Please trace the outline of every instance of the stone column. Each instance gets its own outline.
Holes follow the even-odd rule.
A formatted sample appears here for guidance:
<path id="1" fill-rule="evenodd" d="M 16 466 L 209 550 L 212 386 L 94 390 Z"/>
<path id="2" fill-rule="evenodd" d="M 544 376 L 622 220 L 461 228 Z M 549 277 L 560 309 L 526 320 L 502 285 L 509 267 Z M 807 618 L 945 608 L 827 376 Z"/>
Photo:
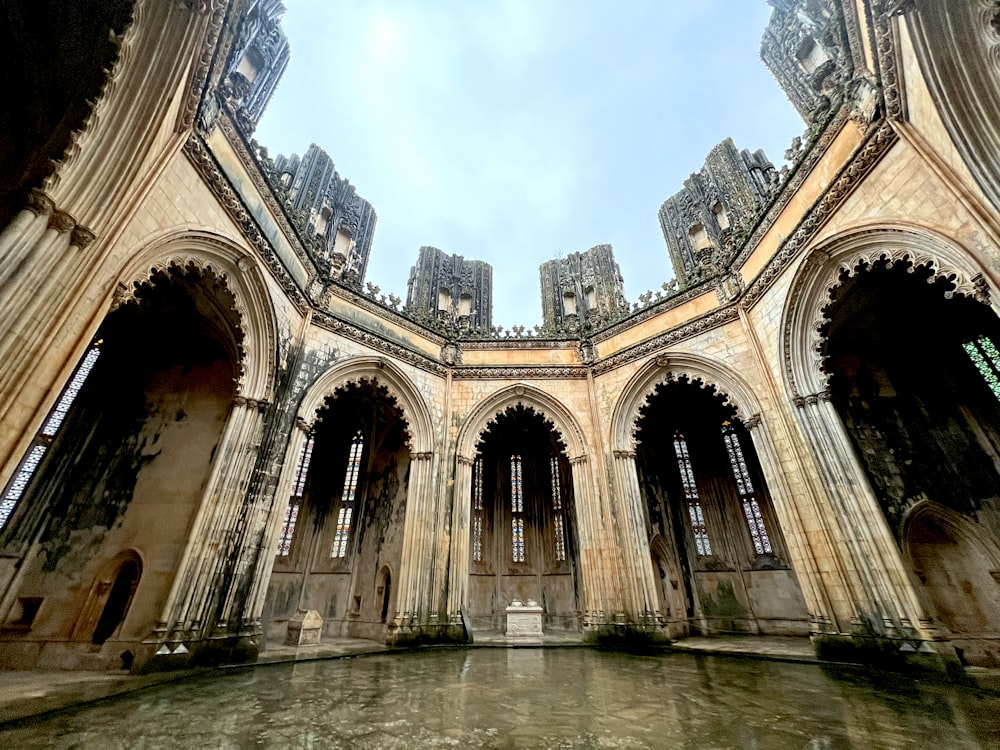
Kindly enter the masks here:
<path id="1" fill-rule="evenodd" d="M 456 468 L 453 489 L 453 506 L 451 532 L 450 560 L 448 582 L 448 614 L 450 625 L 462 625 L 461 608 L 467 603 L 470 562 L 470 539 L 471 491 L 473 460 L 459 454 L 456 458 Z"/>
<path id="2" fill-rule="evenodd" d="M 852 608 L 849 616 L 856 627 L 865 618 L 879 617 L 884 634 L 890 636 L 920 635 L 928 638 L 930 622 L 921 622 L 922 610 L 918 597 L 905 571 L 901 555 L 885 520 L 882 510 L 858 461 L 843 423 L 831 401 L 829 391 L 795 399 L 799 418 L 829 499 L 835 540 L 840 539 L 829 552 L 834 557 L 848 587 L 839 606 Z"/>
<path id="3" fill-rule="evenodd" d="M 411 452 L 410 457 L 410 470 L 407 490 L 406 507 L 400 565 L 400 585 L 396 601 L 397 608 L 393 623 L 394 629 L 406 631 L 421 624 L 421 619 L 427 612 L 432 567 L 434 531 L 433 526 L 433 452 Z"/>
<path id="4" fill-rule="evenodd" d="M 603 525 L 597 499 L 594 495 L 589 461 L 586 454 L 569 458 L 574 492 L 574 506 L 580 554 L 579 564 L 581 573 L 584 630 L 595 628 L 600 625 L 608 623 L 617 607 L 606 597 L 605 574 L 613 575 L 614 561 L 605 552 Z"/>
<path id="5" fill-rule="evenodd" d="M 212 473 L 198 511 L 172 587 L 153 637 L 159 640 L 179 640 L 238 635 L 242 612 L 234 612 L 236 595 L 243 575 L 255 556 L 255 547 L 246 532 L 257 510 L 245 506 L 247 485 L 255 459 L 263 427 L 262 408 L 267 404 L 237 395 L 217 451 Z"/>
<path id="6" fill-rule="evenodd" d="M 616 494 L 620 500 L 620 509 L 624 520 L 621 530 L 622 537 L 619 541 L 625 569 L 625 581 L 627 588 L 624 594 L 630 613 L 637 623 L 653 625 L 659 622 L 661 615 L 656 585 L 652 568 L 643 498 L 640 488 L 636 466 L 636 452 L 632 450 L 614 450 L 614 480 Z"/>
<path id="7" fill-rule="evenodd" d="M 286 449 L 282 455 L 283 459 L 275 468 L 275 472 L 280 472 L 280 478 L 267 510 L 261 509 L 263 520 L 263 530 L 260 536 L 261 546 L 251 580 L 251 589 L 244 607 L 247 616 L 259 622 L 262 617 L 266 596 L 277 551 L 279 537 L 284 525 L 285 515 L 299 468 L 301 454 L 307 438 L 314 426 L 297 419 Z M 262 503 L 268 498 L 261 498 Z"/>
<path id="8" fill-rule="evenodd" d="M 743 421 L 750 434 L 756 454 L 760 462 L 770 499 L 788 550 L 791 565 L 799 581 L 811 620 L 810 627 L 813 634 L 837 632 L 835 614 L 822 579 L 822 572 L 806 529 L 801 518 L 802 506 L 807 507 L 814 516 L 818 517 L 819 513 L 811 497 L 794 498 L 787 482 L 769 431 L 758 413 Z"/>

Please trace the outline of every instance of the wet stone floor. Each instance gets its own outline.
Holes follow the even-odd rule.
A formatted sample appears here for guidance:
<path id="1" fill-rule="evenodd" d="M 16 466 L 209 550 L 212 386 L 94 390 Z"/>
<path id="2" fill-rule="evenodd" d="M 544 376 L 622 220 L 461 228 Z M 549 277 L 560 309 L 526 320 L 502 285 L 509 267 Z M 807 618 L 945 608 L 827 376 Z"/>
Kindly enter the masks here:
<path id="1" fill-rule="evenodd" d="M 0 728 L 0 748 L 557 748 L 713 748 L 827 750 L 846 748 L 1000 748 L 1000 696 L 942 684 L 825 671 L 818 666 L 687 654 L 627 655 L 580 649 L 454 649 L 264 666 L 199 676 Z"/>

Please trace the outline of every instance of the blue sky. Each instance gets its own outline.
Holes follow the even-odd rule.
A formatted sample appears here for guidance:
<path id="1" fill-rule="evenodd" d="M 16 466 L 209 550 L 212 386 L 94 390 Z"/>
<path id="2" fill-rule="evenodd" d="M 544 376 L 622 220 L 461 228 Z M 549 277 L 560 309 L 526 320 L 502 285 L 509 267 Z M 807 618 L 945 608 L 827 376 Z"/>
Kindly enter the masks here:
<path id="1" fill-rule="evenodd" d="M 272 153 L 303 153 L 312 141 L 323 147 L 379 215 L 367 279 L 404 298 L 408 272 L 423 244 L 494 265 L 494 325 L 534 324 L 541 321 L 538 267 L 543 261 L 611 242 L 624 277 L 629 302 L 673 276 L 656 211 L 720 140 L 731 136 L 739 148 L 762 149 L 779 166 L 790 140 L 805 127 L 759 59 L 759 41 L 771 10 L 763 0 L 575 0 L 287 0 L 283 24 L 292 49 L 290 66 L 256 133 Z"/>

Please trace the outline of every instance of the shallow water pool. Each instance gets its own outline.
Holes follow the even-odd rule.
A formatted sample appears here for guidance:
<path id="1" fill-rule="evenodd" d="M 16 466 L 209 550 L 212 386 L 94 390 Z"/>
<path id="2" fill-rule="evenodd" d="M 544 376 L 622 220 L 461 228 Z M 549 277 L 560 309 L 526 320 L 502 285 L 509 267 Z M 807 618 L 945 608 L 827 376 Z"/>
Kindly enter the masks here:
<path id="1" fill-rule="evenodd" d="M 1000 696 L 939 684 L 859 674 L 827 673 L 817 666 L 686 654 L 627 655 L 582 649 L 443 649 L 231 670 L 187 679 L 0 729 L 0 748 L 724 748 L 820 750 L 847 748 L 1000 748 Z"/>

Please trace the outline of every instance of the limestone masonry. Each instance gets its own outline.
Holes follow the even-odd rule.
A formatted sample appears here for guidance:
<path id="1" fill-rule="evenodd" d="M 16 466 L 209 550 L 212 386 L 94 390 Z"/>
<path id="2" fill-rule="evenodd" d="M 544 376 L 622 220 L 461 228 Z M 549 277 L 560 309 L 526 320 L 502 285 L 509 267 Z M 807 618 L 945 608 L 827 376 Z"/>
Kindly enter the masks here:
<path id="1" fill-rule="evenodd" d="M 30 10 L 11 10 L 12 109 L 0 121 L 0 437 L 0 668 L 150 670 L 253 661 L 270 647 L 349 636 L 393 644 L 561 634 L 648 642 L 732 633 L 801 636 L 824 658 L 904 664 L 1000 666 L 1000 102 L 1000 3 L 992 0 L 773 0 L 761 56 L 805 121 L 780 170 L 763 154 L 722 141 L 658 213 L 676 278 L 630 303 L 611 246 L 600 245 L 540 264 L 542 325 L 506 329 L 492 321 L 492 267 L 452 249 L 419 248 L 404 300 L 366 281 L 377 215 L 316 143 L 296 155 L 270 155 L 252 134 L 290 59 L 279 0 L 107 0 L 98 14 L 41 0 Z"/>

